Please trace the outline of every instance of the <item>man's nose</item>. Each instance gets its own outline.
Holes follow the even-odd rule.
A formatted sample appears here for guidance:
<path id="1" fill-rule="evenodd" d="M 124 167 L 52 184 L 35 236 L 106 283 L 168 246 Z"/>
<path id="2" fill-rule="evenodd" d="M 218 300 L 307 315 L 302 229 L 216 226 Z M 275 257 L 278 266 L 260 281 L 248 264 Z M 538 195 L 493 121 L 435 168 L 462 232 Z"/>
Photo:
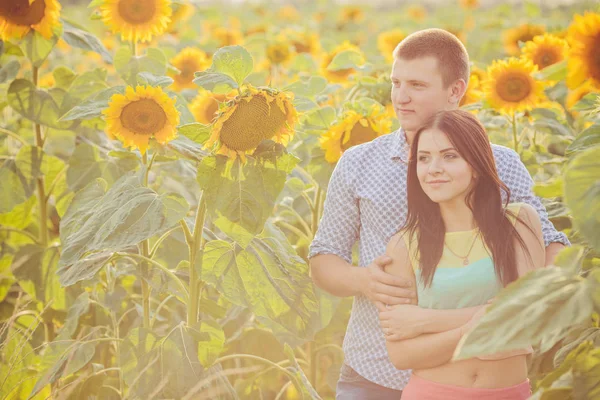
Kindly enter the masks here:
<path id="1" fill-rule="evenodd" d="M 410 97 L 407 92 L 405 88 L 405 85 L 399 85 L 394 91 L 394 102 L 401 104 L 405 104 L 410 102 Z"/>

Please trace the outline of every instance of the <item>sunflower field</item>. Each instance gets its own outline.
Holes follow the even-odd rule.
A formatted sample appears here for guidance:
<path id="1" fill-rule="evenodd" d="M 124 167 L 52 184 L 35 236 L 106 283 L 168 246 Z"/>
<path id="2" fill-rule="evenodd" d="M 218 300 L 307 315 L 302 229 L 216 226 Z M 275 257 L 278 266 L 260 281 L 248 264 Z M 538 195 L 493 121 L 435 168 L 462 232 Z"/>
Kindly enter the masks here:
<path id="1" fill-rule="evenodd" d="M 515 149 L 527 167 L 556 227 L 567 234 L 573 245 L 560 253 L 554 265 L 535 272 L 510 285 L 457 351 L 461 357 L 537 344 L 529 368 L 535 399 L 600 399 L 600 8 L 596 1 L 560 3 L 527 1 L 511 4 L 465 0 L 421 4 L 392 1 L 339 4 L 333 1 L 291 2 L 199 2 L 168 0 L 0 0 L 0 399 L 333 399 L 343 355 L 341 346 L 353 299 L 334 298 L 312 285 L 306 255 L 322 214 L 329 178 L 343 151 L 399 129 L 390 101 L 392 50 L 405 36 L 422 28 L 438 27 L 454 33 L 467 47 L 472 61 L 471 75 L 461 107 L 479 116 L 493 142 Z"/>

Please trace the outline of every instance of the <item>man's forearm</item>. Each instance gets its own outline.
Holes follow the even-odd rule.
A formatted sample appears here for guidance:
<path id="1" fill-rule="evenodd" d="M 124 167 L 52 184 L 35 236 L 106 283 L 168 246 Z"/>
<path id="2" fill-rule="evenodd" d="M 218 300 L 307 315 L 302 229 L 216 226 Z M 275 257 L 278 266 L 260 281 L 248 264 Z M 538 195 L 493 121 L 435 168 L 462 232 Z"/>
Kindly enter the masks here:
<path id="1" fill-rule="evenodd" d="M 453 330 L 466 324 L 480 308 L 485 306 L 477 306 L 473 307 L 458 309 L 422 309 L 426 318 L 423 327 L 423 333 L 436 333 Z"/>
<path id="2" fill-rule="evenodd" d="M 312 279 L 316 286 L 335 296 L 342 297 L 354 296 L 361 293 L 361 278 L 363 269 L 350 264 L 340 257 L 333 254 L 323 254 L 310 258 L 311 275 Z"/>
<path id="3" fill-rule="evenodd" d="M 456 328 L 451 330 L 439 333 L 426 334 L 410 339 L 392 342 L 388 340 L 386 343 L 390 359 L 396 368 L 401 369 L 424 369 L 433 368 L 447 363 L 451 360 L 462 333 L 460 328 Z"/>

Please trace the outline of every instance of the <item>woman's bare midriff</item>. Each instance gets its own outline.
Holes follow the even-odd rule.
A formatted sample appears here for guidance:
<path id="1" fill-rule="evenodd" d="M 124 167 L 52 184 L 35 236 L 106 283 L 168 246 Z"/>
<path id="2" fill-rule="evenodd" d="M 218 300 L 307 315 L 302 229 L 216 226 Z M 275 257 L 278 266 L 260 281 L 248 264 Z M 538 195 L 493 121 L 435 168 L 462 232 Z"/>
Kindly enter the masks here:
<path id="1" fill-rule="evenodd" d="M 413 373 L 422 378 L 439 383 L 444 384 L 465 387 L 494 389 L 510 387 L 523 383 L 527 378 L 527 362 L 525 354 L 500 360 L 488 361 L 477 359 L 471 359 L 452 362 L 433 368 L 427 369 L 413 370 Z"/>

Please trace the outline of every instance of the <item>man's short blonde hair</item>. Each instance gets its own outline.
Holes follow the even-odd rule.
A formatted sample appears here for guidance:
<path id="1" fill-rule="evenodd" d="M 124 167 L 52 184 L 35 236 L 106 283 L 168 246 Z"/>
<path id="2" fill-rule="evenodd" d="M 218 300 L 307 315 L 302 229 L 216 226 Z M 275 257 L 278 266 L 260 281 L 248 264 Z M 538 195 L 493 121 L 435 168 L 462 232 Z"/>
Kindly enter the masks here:
<path id="1" fill-rule="evenodd" d="M 458 79 L 463 79 L 467 84 L 469 80 L 469 59 L 467 51 L 465 47 L 459 39 L 450 32 L 440 29 L 433 28 L 418 31 L 411 34 L 404 39 L 398 44 L 393 53 L 394 59 L 399 59 L 411 60 L 429 56 L 438 59 L 438 67 L 441 73 L 444 86 L 447 87 Z"/>

